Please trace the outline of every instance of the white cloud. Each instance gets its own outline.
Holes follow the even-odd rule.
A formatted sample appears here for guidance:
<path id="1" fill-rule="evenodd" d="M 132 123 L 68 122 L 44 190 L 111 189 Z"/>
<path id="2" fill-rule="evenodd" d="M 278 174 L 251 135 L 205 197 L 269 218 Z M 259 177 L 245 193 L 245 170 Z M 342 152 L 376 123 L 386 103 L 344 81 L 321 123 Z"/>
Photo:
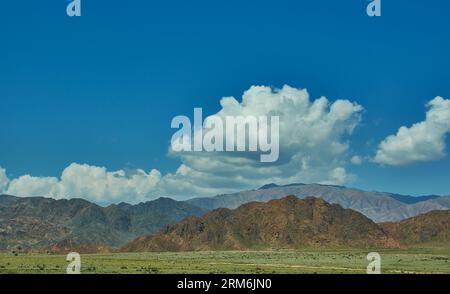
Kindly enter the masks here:
<path id="1" fill-rule="evenodd" d="M 341 185 L 347 183 L 352 182 L 356 179 L 356 175 L 350 174 L 349 175 L 345 169 L 341 167 L 337 167 L 329 172 L 329 176 L 330 180 L 320 182 L 323 184 L 330 184 Z"/>
<path id="2" fill-rule="evenodd" d="M 125 171 L 123 170 L 108 172 L 106 168 L 73 163 L 64 170 L 60 179 L 53 177 L 34 177 L 27 175 L 18 178 L 11 181 L 7 192 L 12 195 L 25 196 L 51 196 L 55 198 L 71 198 L 82 197 L 100 203 L 108 203 L 122 201 L 137 202 L 151 199 L 150 193 L 154 190 L 162 175 L 158 171 L 153 170 L 148 173 L 142 170 Z"/>
<path id="3" fill-rule="evenodd" d="M 9 183 L 9 179 L 6 174 L 6 170 L 4 168 L 0 167 L 0 193 L 1 193 L 5 192 Z"/>
<path id="4" fill-rule="evenodd" d="M 445 142 L 447 133 L 450 132 L 450 100 L 440 97 L 436 97 L 427 104 L 428 110 L 424 121 L 417 123 L 410 127 L 401 126 L 396 135 L 390 135 L 378 145 L 378 149 L 373 161 L 381 164 L 397 166 L 406 165 L 418 162 L 425 162 L 439 159 L 445 156 L 445 152 L 446 146 Z"/>
<path id="5" fill-rule="evenodd" d="M 307 89 L 298 89 L 287 86 L 275 90 L 269 87 L 259 86 L 254 86 L 245 92 L 241 103 L 233 97 L 225 97 L 220 102 L 222 109 L 215 115 L 223 118 L 227 116 L 265 116 L 278 115 L 280 119 L 280 159 L 273 164 L 259 163 L 259 157 L 251 153 L 217 153 L 195 152 L 178 154 L 183 162 L 183 168 L 176 173 L 165 176 L 162 181 L 173 181 L 189 185 L 182 190 L 194 193 L 210 194 L 221 193 L 240 189 L 251 188 L 271 182 L 281 183 L 304 182 L 326 182 L 340 184 L 351 179 L 351 175 L 343 176 L 345 169 L 345 156 L 349 148 L 348 137 L 359 123 L 363 107 L 347 100 L 337 100 L 331 104 L 325 96 L 311 102 Z M 165 189 L 172 189 L 174 185 L 168 184 Z"/>
<path id="6" fill-rule="evenodd" d="M 97 201 L 110 202 L 121 200 L 125 197 L 127 201 L 134 202 L 146 200 L 151 197 L 149 193 L 153 190 L 160 179 L 161 175 L 159 171 L 153 170 L 148 173 L 140 169 L 131 171 L 126 171 L 122 170 L 109 172 L 103 167 L 98 167 L 86 165 L 72 164 L 62 172 L 60 184 L 60 194 L 72 197 L 76 197 L 76 195 L 89 195 Z"/>
<path id="7" fill-rule="evenodd" d="M 276 90 L 269 87 L 254 86 L 244 93 L 241 102 L 232 97 L 225 97 L 220 102 L 222 109 L 215 115 L 223 117 L 228 115 L 237 116 L 270 116 L 275 115 L 280 117 L 280 159 L 273 163 L 261 163 L 259 155 L 249 152 L 232 153 L 220 152 L 209 153 L 203 152 L 171 153 L 181 159 L 182 163 L 176 172 L 162 176 L 158 170 L 147 172 L 142 170 L 126 171 L 107 171 L 106 168 L 74 163 L 67 167 L 59 178 L 43 178 L 26 175 L 13 180 L 9 183 L 8 193 L 19 196 L 48 196 L 69 198 L 80 197 L 99 203 L 107 203 L 125 201 L 133 203 L 149 200 L 161 196 L 171 196 L 178 199 L 184 199 L 196 196 L 209 196 L 257 187 L 272 182 L 283 184 L 295 182 L 341 184 L 354 180 L 355 176 L 347 173 L 345 169 L 347 155 L 349 148 L 349 137 L 359 123 L 363 108 L 358 104 L 345 100 L 330 101 L 324 97 L 311 101 L 307 89 L 298 89 L 287 86 Z"/>
<path id="8" fill-rule="evenodd" d="M 363 158 L 357 155 L 354 155 L 350 160 L 350 162 L 354 165 L 361 165 L 363 162 Z"/>
<path id="9" fill-rule="evenodd" d="M 7 194 L 21 196 L 58 196 L 58 179 L 54 177 L 34 177 L 29 175 L 25 175 L 18 178 L 14 179 L 10 182 L 8 187 Z"/>

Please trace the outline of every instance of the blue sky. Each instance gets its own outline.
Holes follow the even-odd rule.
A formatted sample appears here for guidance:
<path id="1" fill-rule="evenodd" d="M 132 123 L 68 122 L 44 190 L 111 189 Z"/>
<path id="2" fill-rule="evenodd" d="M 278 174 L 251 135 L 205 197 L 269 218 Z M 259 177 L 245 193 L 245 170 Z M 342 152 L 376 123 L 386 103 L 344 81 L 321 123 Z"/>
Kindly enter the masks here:
<path id="1" fill-rule="evenodd" d="M 382 17 L 368 18 L 365 10 L 368 0 L 334 1 L 234 1 L 101 1 L 82 0 L 82 17 L 70 18 L 64 13 L 68 1 L 40 0 L 36 1 L 8 1 L 1 4 L 0 31 L 0 115 L 2 122 L 0 129 L 0 165 L 11 179 L 28 174 L 38 177 L 59 177 L 64 169 L 73 162 L 103 167 L 112 171 L 123 169 L 159 170 L 162 175 L 175 172 L 183 159 L 168 156 L 168 146 L 174 130 L 170 128 L 171 119 L 178 114 L 192 115 L 193 107 L 203 107 L 205 114 L 213 114 L 220 110 L 219 100 L 225 96 L 239 97 L 253 85 L 264 85 L 279 88 L 286 84 L 296 88 L 308 88 L 311 100 L 325 96 L 331 101 L 345 99 L 356 102 L 364 108 L 361 122 L 351 136 L 349 153 L 369 157 L 374 155 L 380 142 L 403 126 L 410 126 L 425 119 L 425 104 L 437 96 L 450 99 L 450 3 L 444 0 L 416 1 L 396 0 L 382 1 Z M 386 166 L 368 161 L 358 166 L 348 164 L 345 169 L 358 177 L 347 185 L 355 187 L 417 195 L 424 194 L 450 194 L 450 159 L 446 156 L 437 160 L 417 162 L 404 166 Z"/>

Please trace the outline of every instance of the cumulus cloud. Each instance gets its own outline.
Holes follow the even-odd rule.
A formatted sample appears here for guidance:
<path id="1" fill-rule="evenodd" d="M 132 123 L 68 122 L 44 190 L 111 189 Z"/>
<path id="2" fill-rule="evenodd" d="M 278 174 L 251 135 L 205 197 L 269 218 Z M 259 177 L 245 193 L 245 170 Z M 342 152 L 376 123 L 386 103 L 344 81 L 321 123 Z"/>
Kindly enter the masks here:
<path id="1" fill-rule="evenodd" d="M 339 185 L 347 183 L 352 182 L 356 179 L 356 175 L 350 174 L 349 175 L 345 169 L 346 168 L 338 167 L 329 172 L 329 180 L 323 181 L 319 183 L 326 184 L 332 184 Z"/>
<path id="2" fill-rule="evenodd" d="M 0 193 L 1 193 L 5 192 L 7 187 L 9 183 L 9 179 L 6 174 L 6 170 L 4 168 L 0 167 Z"/>
<path id="3" fill-rule="evenodd" d="M 362 107 L 356 103 L 346 100 L 337 100 L 331 103 L 325 96 L 312 101 L 306 89 L 298 89 L 286 86 L 280 89 L 262 86 L 253 86 L 243 94 L 241 102 L 233 97 L 225 97 L 220 100 L 221 108 L 215 115 L 220 117 L 233 116 L 279 116 L 279 139 L 280 155 L 278 161 L 270 163 L 261 163 L 259 155 L 252 152 L 197 152 L 171 153 L 183 162 L 175 172 L 162 175 L 158 170 L 108 171 L 106 168 L 74 163 L 67 167 L 59 178 L 53 177 L 43 178 L 26 175 L 13 180 L 9 183 L 8 193 L 20 196 L 51 196 L 57 198 L 65 198 L 82 197 L 98 203 L 107 203 L 125 201 L 133 203 L 153 199 L 160 196 L 169 196 L 179 199 L 202 196 L 209 196 L 257 187 L 272 182 L 283 184 L 296 182 L 313 183 L 344 184 L 355 179 L 354 175 L 348 173 L 345 168 L 349 147 L 349 137 L 360 122 Z"/>
<path id="4" fill-rule="evenodd" d="M 7 193 L 12 195 L 25 196 L 50 196 L 56 198 L 71 198 L 82 197 L 98 203 L 108 203 L 122 201 L 136 202 L 148 200 L 152 198 L 151 193 L 162 176 L 157 170 L 153 170 L 148 173 L 140 169 L 129 171 L 122 170 L 109 172 L 103 167 L 92 166 L 85 164 L 79 164 L 73 163 L 64 170 L 60 178 L 52 177 L 33 177 L 29 175 L 22 176 L 11 181 L 8 188 Z"/>
<path id="5" fill-rule="evenodd" d="M 179 154 L 184 166 L 174 174 L 167 175 L 163 180 L 190 183 L 188 187 L 182 187 L 193 192 L 220 193 L 226 191 L 253 187 L 265 184 L 269 182 L 285 183 L 300 182 L 324 182 L 342 184 L 353 177 L 345 171 L 346 162 L 344 158 L 349 148 L 349 137 L 359 122 L 363 108 L 356 103 L 346 100 L 337 100 L 331 103 L 325 96 L 312 101 L 306 89 L 298 89 L 286 86 L 280 89 L 262 86 L 253 86 L 243 94 L 241 103 L 233 97 L 224 97 L 220 102 L 222 109 L 214 115 L 223 118 L 227 116 L 271 116 L 276 115 L 280 117 L 280 156 L 279 160 L 271 164 L 259 162 L 259 157 L 247 152 L 237 153 L 219 153 L 191 152 Z"/>
<path id="6" fill-rule="evenodd" d="M 398 166 L 412 164 L 418 162 L 425 162 L 439 159 L 445 156 L 446 143 L 445 145 L 446 136 L 450 131 L 450 100 L 441 97 L 437 97 L 426 104 L 428 109 L 425 120 L 408 127 L 402 126 L 395 135 L 390 135 L 380 143 L 373 161 L 380 164 Z"/>
<path id="7" fill-rule="evenodd" d="M 361 156 L 355 155 L 350 159 L 350 162 L 354 165 L 360 165 L 362 164 L 364 160 Z"/>
<path id="8" fill-rule="evenodd" d="M 36 177 L 28 175 L 24 175 L 12 180 L 9 184 L 7 194 L 13 195 L 24 196 L 50 196 L 57 197 L 59 196 L 58 183 L 58 179 L 54 177 Z"/>

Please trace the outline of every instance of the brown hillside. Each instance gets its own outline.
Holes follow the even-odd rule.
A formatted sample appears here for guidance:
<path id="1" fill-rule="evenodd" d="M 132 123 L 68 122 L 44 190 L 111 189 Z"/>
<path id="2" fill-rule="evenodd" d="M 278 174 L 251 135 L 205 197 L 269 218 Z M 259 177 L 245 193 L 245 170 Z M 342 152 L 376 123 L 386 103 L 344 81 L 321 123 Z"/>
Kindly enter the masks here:
<path id="1" fill-rule="evenodd" d="M 445 211 L 434 211 L 416 216 L 399 222 L 390 222 L 381 224 L 382 227 L 393 237 L 403 244 L 408 245 L 412 245 L 424 243 L 446 244 L 450 244 L 450 210 Z"/>
<path id="2" fill-rule="evenodd" d="M 5 195 L 0 195 L 0 251 L 10 251 L 20 247 L 23 251 L 38 251 L 65 252 L 75 250 L 80 252 L 105 251 L 107 247 L 118 248 L 139 236 L 155 233 L 167 225 L 181 220 L 190 215 L 200 215 L 207 212 L 205 210 L 186 203 L 166 198 L 161 198 L 151 201 L 134 205 L 124 203 L 102 207 L 82 199 L 58 200 L 40 197 L 17 197 Z"/>
<path id="3" fill-rule="evenodd" d="M 232 250 L 278 248 L 326 247 L 397 247 L 397 243 L 387 235 L 383 229 L 362 214 L 335 204 L 330 204 L 319 198 L 308 198 L 301 200 L 294 196 L 290 196 L 277 200 L 273 200 L 266 203 L 256 202 L 245 204 L 234 210 L 224 209 L 217 209 L 201 217 L 190 217 L 167 228 L 155 235 L 142 237 L 136 239 L 122 249 L 124 251 L 180 251 L 213 250 Z"/>

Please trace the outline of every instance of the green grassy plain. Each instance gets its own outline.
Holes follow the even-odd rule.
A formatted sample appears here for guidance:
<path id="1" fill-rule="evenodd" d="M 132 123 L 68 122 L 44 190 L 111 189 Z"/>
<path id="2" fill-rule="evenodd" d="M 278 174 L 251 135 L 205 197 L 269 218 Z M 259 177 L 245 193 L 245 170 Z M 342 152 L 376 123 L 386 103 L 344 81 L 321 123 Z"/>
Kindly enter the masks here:
<path id="1" fill-rule="evenodd" d="M 304 273 L 365 274 L 368 263 L 366 257 L 371 250 L 308 250 L 302 251 L 283 250 L 279 251 L 249 251 L 243 252 L 229 251 L 207 252 L 146 253 L 81 254 L 81 273 L 86 274 L 158 274 L 175 273 L 184 274 L 209 273 L 213 274 L 220 273 L 240 274 L 259 273 Z M 381 254 L 382 262 L 382 273 L 388 274 L 413 273 L 445 273 L 450 274 L 450 248 L 419 248 L 404 250 L 373 250 Z M 52 274 L 66 273 L 67 263 L 64 255 L 34 254 L 20 254 L 0 253 L 0 273 L 39 274 L 45 273 Z"/>

